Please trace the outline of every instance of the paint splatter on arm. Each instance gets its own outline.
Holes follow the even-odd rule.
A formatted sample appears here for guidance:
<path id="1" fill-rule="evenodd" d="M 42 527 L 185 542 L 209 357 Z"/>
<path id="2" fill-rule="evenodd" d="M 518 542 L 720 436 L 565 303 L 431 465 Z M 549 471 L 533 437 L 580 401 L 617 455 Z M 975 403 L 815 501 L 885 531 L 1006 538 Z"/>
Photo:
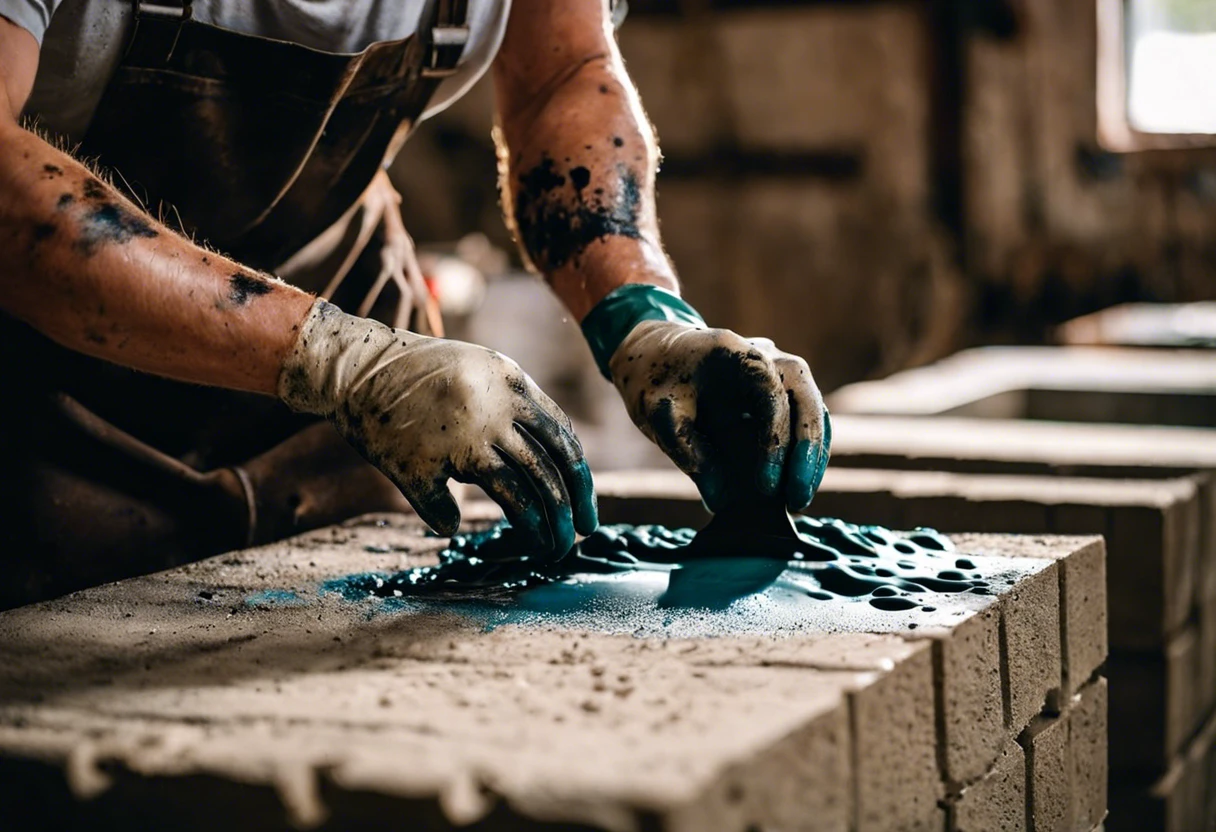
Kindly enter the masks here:
<path id="1" fill-rule="evenodd" d="M 16 123 L 0 124 L 0 308 L 67 347 L 134 368 L 193 382 L 274 394 L 280 367 L 314 298 L 279 281 L 201 247 L 164 227 L 82 164 Z"/>
<path id="2" fill-rule="evenodd" d="M 498 120 L 495 132 L 504 213 L 527 262 L 544 277 L 579 320 L 604 296 L 624 283 L 641 282 L 677 289 L 675 273 L 661 246 L 654 202 L 654 180 L 659 157 L 655 137 L 624 67 L 607 21 L 607 4 L 548 1 L 514 5 L 503 46 L 494 66 Z"/>

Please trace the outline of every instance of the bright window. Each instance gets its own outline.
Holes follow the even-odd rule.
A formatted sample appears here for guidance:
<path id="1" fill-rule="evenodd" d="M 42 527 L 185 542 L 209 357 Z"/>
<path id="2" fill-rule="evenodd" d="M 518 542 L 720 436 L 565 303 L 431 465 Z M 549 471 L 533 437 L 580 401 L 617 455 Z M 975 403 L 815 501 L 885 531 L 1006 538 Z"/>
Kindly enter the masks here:
<path id="1" fill-rule="evenodd" d="M 1152 133 L 1216 133 L 1216 0 L 1128 0 L 1125 16 L 1128 58 L 1127 111 L 1128 123 L 1134 130 Z"/>
<path id="2" fill-rule="evenodd" d="M 1099 122 L 1103 143 L 1116 151 L 1216 143 L 1216 0 L 1098 0 L 1099 46 L 1098 89 Z"/>

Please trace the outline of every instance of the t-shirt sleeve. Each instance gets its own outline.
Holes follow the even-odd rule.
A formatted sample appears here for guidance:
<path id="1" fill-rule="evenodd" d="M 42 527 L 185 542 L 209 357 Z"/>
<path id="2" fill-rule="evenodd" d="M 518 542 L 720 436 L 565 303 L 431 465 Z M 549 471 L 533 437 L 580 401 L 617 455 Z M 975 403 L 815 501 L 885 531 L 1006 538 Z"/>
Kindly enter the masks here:
<path id="1" fill-rule="evenodd" d="M 61 4 L 62 0 L 0 0 L 0 15 L 30 32 L 40 44 L 56 8 Z"/>

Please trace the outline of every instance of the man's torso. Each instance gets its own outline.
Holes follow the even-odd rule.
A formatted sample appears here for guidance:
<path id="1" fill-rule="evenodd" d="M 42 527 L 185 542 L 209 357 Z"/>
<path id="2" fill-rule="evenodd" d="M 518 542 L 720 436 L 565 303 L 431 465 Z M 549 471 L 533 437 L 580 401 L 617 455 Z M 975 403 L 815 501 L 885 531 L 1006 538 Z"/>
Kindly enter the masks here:
<path id="1" fill-rule="evenodd" d="M 44 130 L 73 142 L 81 139 L 122 56 L 134 12 L 131 0 L 0 0 L 0 14 L 30 30 L 42 43 L 39 70 L 25 113 Z M 286 41 L 327 52 L 355 53 L 374 43 L 401 39 L 414 33 L 426 4 L 425 0 L 195 0 L 191 14 L 195 20 L 245 34 Z M 469 0 L 468 19 L 471 34 L 456 74 L 443 81 L 424 113 L 424 118 L 444 108 L 467 90 L 487 68 L 501 43 L 511 0 Z"/>

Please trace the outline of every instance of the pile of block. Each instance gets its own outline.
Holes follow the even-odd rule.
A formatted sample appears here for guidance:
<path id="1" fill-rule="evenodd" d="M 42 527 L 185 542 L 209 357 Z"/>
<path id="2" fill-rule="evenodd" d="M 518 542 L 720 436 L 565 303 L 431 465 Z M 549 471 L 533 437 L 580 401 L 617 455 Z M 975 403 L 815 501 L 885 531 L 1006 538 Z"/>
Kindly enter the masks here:
<path id="1" fill-rule="evenodd" d="M 1111 808 L 1108 830 L 1216 829 L 1216 485 L 1216 431 L 1177 425 L 1216 425 L 1216 355 L 1200 351 L 1003 348 L 966 352 L 936 365 L 841 390 L 832 399 L 836 440 L 833 450 L 834 475 L 814 505 L 815 512 L 908 527 L 921 524 L 946 530 L 1104 534 L 1108 549 Z M 1121 420 L 1138 424 L 1099 424 Z"/>
<path id="2" fill-rule="evenodd" d="M 0 792 L 8 828 L 147 827 L 259 829 L 348 828 L 388 823 L 415 829 L 533 830 L 887 830 L 1093 830 L 1105 816 L 1107 685 L 1102 675 L 1103 543 L 1098 537 L 980 535 L 959 539 L 957 557 L 1004 579 L 991 594 L 935 594 L 933 614 L 881 612 L 868 627 L 839 632 L 827 627 L 707 636 L 630 633 L 629 608 L 622 609 L 617 632 L 587 632 L 544 617 L 530 623 L 490 627 L 467 608 L 379 599 L 355 602 L 318 590 L 326 579 L 372 568 L 389 571 L 429 561 L 442 543 L 401 517 L 382 516 L 0 614 Z M 708 614 L 701 609 L 668 612 L 693 626 Z M 635 494 L 636 521 L 653 501 Z M 863 598 L 820 603 L 869 606 Z"/>

